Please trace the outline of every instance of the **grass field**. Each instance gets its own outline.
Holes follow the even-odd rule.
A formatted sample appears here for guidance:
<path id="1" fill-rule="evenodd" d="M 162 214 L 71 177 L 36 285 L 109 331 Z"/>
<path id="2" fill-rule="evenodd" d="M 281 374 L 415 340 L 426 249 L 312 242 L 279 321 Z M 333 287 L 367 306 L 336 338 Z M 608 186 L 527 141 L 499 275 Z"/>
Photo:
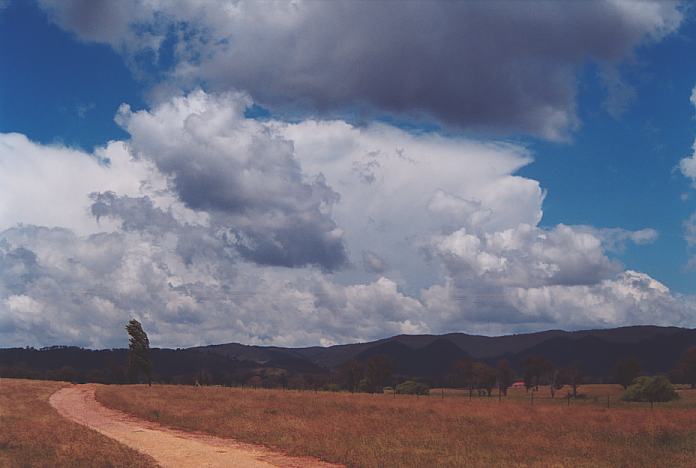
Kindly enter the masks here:
<path id="1" fill-rule="evenodd" d="M 696 391 L 681 390 L 682 399 L 676 403 L 658 404 L 653 411 L 645 404 L 619 403 L 620 386 L 584 386 L 580 389 L 586 398 L 572 401 L 569 407 L 563 397 L 552 401 L 543 387 L 536 395 L 533 407 L 525 390 L 512 391 L 507 399 L 476 397 L 470 400 L 466 392 L 448 391 L 443 399 L 437 390 L 427 397 L 240 389 L 235 388 L 166 386 L 156 385 L 150 388 L 146 386 L 100 386 L 96 397 L 104 404 L 165 425 L 263 444 L 297 455 L 307 454 L 351 466 L 656 466 L 693 466 L 696 459 Z M 606 395 L 615 406 L 606 408 Z"/>
<path id="2" fill-rule="evenodd" d="M 49 405 L 48 399 L 51 394 L 67 384 L 59 382 L 4 379 L 0 379 L 0 467 L 61 467 L 65 466 L 102 467 L 148 467 L 155 466 L 153 460 L 123 446 L 100 434 L 64 419 Z"/>

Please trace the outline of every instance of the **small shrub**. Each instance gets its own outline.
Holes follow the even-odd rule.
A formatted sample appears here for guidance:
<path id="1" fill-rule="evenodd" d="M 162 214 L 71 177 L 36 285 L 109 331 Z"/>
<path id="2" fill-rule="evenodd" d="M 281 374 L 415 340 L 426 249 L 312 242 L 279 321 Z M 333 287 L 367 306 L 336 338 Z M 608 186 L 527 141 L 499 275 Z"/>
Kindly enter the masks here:
<path id="1" fill-rule="evenodd" d="M 402 383 L 396 386 L 396 394 L 406 394 L 425 395 L 429 394 L 430 389 L 429 386 L 423 383 L 410 380 Z"/>
<path id="2" fill-rule="evenodd" d="M 652 377 L 646 376 L 636 378 L 623 395 L 622 399 L 626 401 L 659 402 L 671 401 L 679 398 L 670 381 L 665 376 L 656 376 Z"/>

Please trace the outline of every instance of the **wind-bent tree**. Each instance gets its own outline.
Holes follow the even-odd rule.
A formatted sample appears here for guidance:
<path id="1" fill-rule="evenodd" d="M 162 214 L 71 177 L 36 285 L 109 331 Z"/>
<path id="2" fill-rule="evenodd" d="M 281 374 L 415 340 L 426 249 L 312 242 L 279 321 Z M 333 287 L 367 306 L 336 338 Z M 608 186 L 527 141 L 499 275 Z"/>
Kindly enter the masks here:
<path id="1" fill-rule="evenodd" d="M 626 390 L 639 375 L 641 371 L 640 363 L 634 358 L 624 358 L 617 361 L 614 370 L 614 377 L 617 383 L 623 386 Z"/>
<path id="2" fill-rule="evenodd" d="M 136 382 L 140 372 L 144 373 L 147 379 L 148 385 L 151 385 L 151 374 L 152 368 L 149 353 L 149 340 L 140 323 L 137 320 L 133 319 L 128 322 L 125 328 L 129 336 L 128 374 L 130 382 Z"/>

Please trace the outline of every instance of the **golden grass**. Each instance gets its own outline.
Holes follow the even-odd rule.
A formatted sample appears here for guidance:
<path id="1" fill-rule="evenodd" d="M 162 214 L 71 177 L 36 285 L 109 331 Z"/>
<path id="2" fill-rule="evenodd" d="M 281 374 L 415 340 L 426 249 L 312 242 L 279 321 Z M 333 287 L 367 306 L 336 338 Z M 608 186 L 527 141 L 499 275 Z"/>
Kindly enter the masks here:
<path id="1" fill-rule="evenodd" d="M 607 409 L 603 400 L 594 403 L 593 396 L 611 391 L 617 398 L 620 391 L 613 387 L 582 387 L 589 397 L 565 407 L 565 400 L 555 401 L 540 399 L 531 407 L 523 389 L 500 402 L 496 398 L 440 397 L 435 393 L 429 397 L 378 395 L 207 387 L 157 386 L 100 386 L 96 397 L 104 404 L 164 425 L 262 444 L 296 455 L 313 455 L 329 461 L 355 466 L 652 466 L 693 466 L 696 459 L 696 392 L 687 392 L 678 406 L 658 406 L 652 411 L 644 405 L 622 405 Z"/>
<path id="2" fill-rule="evenodd" d="M 649 408 L 650 404 L 646 402 L 640 403 L 621 401 L 624 390 L 619 384 L 587 384 L 579 387 L 578 392 L 579 398 L 570 400 L 570 406 L 585 406 L 606 407 L 608 403 L 611 408 L 617 407 L 634 408 Z M 538 391 L 534 391 L 534 404 L 567 406 L 568 401 L 565 397 L 571 391 L 570 387 L 564 387 L 556 392 L 555 398 L 551 397 L 548 386 L 540 386 Z M 675 387 L 680 395 L 680 399 L 672 402 L 655 404 L 662 408 L 696 409 L 696 390 L 691 390 L 687 385 L 676 385 Z M 441 389 L 437 388 L 431 390 L 431 397 L 440 397 L 443 391 L 446 398 L 451 397 L 469 399 L 469 390 L 459 389 Z M 524 389 L 514 389 L 510 388 L 507 399 L 526 404 L 531 404 L 531 394 Z M 497 392 L 490 398 L 497 399 Z M 475 394 L 474 399 L 478 398 Z"/>
<path id="3" fill-rule="evenodd" d="M 0 382 L 0 467 L 56 467 L 67 466 L 102 467 L 148 467 L 155 466 L 154 460 L 124 446 L 96 432 L 62 418 L 48 403 L 48 399 L 51 394 L 67 384 L 63 382 L 22 380 L 8 379 L 2 378 Z"/>

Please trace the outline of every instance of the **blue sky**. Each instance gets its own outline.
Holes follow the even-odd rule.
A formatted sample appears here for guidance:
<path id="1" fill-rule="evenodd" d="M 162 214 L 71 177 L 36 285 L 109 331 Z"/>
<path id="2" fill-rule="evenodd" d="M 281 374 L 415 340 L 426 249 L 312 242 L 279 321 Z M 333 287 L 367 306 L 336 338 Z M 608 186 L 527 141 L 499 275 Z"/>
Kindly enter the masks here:
<path id="1" fill-rule="evenodd" d="M 535 35 L 554 34 L 555 24 L 549 23 L 538 31 L 525 31 L 524 20 L 516 32 L 493 27 L 489 33 L 469 32 L 460 34 L 483 34 L 480 50 L 460 61 L 457 44 L 446 44 L 442 53 L 435 53 L 427 40 L 414 42 L 412 50 L 391 48 L 389 39 L 383 47 L 363 45 L 356 37 L 354 57 L 346 57 L 352 65 L 345 68 L 321 50 L 312 51 L 306 46 L 317 38 L 333 38 L 332 28 L 311 30 L 297 34 L 307 42 L 302 48 L 275 53 L 284 47 L 280 30 L 272 23 L 258 26 L 270 28 L 261 40 L 242 24 L 233 32 L 227 33 L 224 26 L 215 21 L 217 4 L 210 4 L 204 11 L 182 8 L 178 13 L 167 10 L 149 11 L 136 0 L 128 3 L 128 7 L 106 6 L 98 25 L 90 24 L 90 11 L 79 14 L 80 2 L 11 1 L 0 13 L 0 133 L 20 133 L 30 141 L 8 144 L 0 157 L 12 158 L 10 152 L 42 154 L 67 147 L 77 150 L 87 158 L 111 157 L 118 152 L 115 147 L 99 150 L 110 141 L 125 141 L 130 155 L 139 166 L 130 172 L 144 186 L 160 187 L 153 193 L 116 193 L 111 199 L 84 193 L 84 203 L 95 203 L 88 209 L 98 218 L 111 219 L 112 225 L 99 224 L 99 229 L 85 228 L 91 221 L 60 225 L 78 235 L 74 242 L 96 242 L 94 236 L 102 227 L 110 235 L 133 236 L 135 221 L 127 220 L 136 208 L 154 210 L 144 218 L 164 220 L 162 226 L 176 224 L 164 217 L 178 213 L 177 224 L 185 217 L 190 228 L 193 219 L 209 218 L 219 234 L 222 225 L 234 231 L 235 251 L 227 266 L 210 261 L 206 266 L 217 270 L 234 269 L 235 278 L 246 275 L 265 279 L 270 282 L 301 284 L 299 277 L 309 275 L 316 278 L 317 284 L 328 281 L 332 286 L 296 286 L 301 288 L 348 288 L 339 293 L 349 296 L 365 288 L 385 288 L 395 295 L 389 306 L 400 312 L 372 312 L 363 332 L 348 332 L 328 318 L 318 320 L 317 330 L 305 335 L 281 336 L 277 330 L 254 331 L 247 318 L 231 315 L 226 319 L 244 322 L 247 331 L 230 337 L 239 341 L 296 344 L 330 343 L 378 337 L 392 332 L 469 330 L 485 333 L 520 331 L 556 326 L 574 328 L 599 324 L 618 325 L 649 320 L 653 316 L 669 321 L 660 309 L 648 310 L 643 318 L 608 319 L 604 316 L 567 319 L 534 309 L 533 303 L 506 303 L 503 309 L 516 309 L 504 320 L 502 311 L 490 312 L 490 320 L 469 311 L 452 312 L 444 302 L 428 302 L 443 288 L 458 288 L 473 297 L 486 297 L 483 291 L 495 290 L 494 297 L 503 297 L 513 288 L 522 295 L 544 288 L 608 286 L 613 274 L 634 270 L 668 287 L 672 295 L 696 296 L 696 273 L 686 267 L 691 253 L 685 237 L 684 223 L 696 209 L 696 192 L 679 167 L 680 161 L 692 153 L 691 146 L 696 134 L 695 111 L 690 99 L 696 80 L 696 63 L 692 60 L 696 37 L 696 23 L 689 8 L 667 4 L 646 10 L 655 17 L 655 25 L 640 23 L 641 30 L 620 32 L 635 27 L 629 6 L 604 15 L 616 19 L 618 25 L 605 25 L 616 37 L 606 34 L 607 43 L 595 43 L 588 38 L 597 36 L 594 21 L 606 4 L 594 3 L 579 7 L 576 37 L 550 53 L 544 46 L 533 46 Z M 162 146 L 167 140 L 158 139 L 170 127 L 162 127 L 156 137 L 147 133 L 171 116 L 165 109 L 169 104 L 197 115 L 198 109 L 208 109 L 205 117 L 217 112 L 227 120 L 226 109 L 242 108 L 242 123 L 255 118 L 260 126 L 271 125 L 270 133 L 282 127 L 282 137 L 293 142 L 295 153 L 273 165 L 291 172 L 281 180 L 302 180 L 298 193 L 309 191 L 322 200 L 322 207 L 287 221 L 295 229 L 299 219 L 316 216 L 311 223 L 285 239 L 278 237 L 289 233 L 289 226 L 270 234 L 262 230 L 268 226 L 265 216 L 279 206 L 274 199 L 280 192 L 226 195 L 237 177 L 233 171 L 227 179 L 194 172 L 209 163 L 221 171 L 227 162 L 220 162 L 198 146 L 189 148 L 185 155 L 169 154 L 173 149 Z M 430 192 L 423 191 L 423 204 L 433 207 L 436 199 L 448 207 L 450 203 L 463 203 L 466 210 L 477 210 L 478 215 L 495 217 L 477 228 L 470 219 L 457 230 L 449 223 L 406 228 L 400 224 L 406 220 L 393 221 L 388 213 L 398 213 L 400 208 L 388 205 L 385 198 L 398 196 L 396 189 L 374 192 L 374 205 L 385 203 L 377 212 L 386 213 L 383 220 L 370 218 L 370 223 L 383 226 L 384 237 L 368 235 L 349 207 L 372 202 L 352 201 L 362 189 L 370 194 L 381 177 L 401 177 L 405 180 L 415 180 L 404 167 L 390 166 L 384 159 L 362 160 L 368 156 L 340 155 L 343 147 L 331 146 L 337 132 L 349 131 L 338 127 L 338 120 L 354 126 L 344 139 L 355 138 L 353 145 L 378 148 L 394 146 L 399 149 L 437 153 L 460 146 L 463 153 L 483 154 L 490 150 L 496 154 L 487 160 L 478 157 L 462 158 L 462 171 L 488 164 L 496 165 L 502 178 L 491 182 L 489 188 L 471 192 L 451 193 L 456 184 L 443 175 L 432 175 Z M 527 252 L 515 250 L 523 262 L 533 262 L 538 249 L 551 249 L 541 256 L 549 269 L 561 271 L 562 280 L 526 278 L 525 283 L 513 274 L 493 278 L 480 261 L 495 253 L 507 268 L 519 260 L 508 253 L 500 253 L 487 237 L 511 228 L 518 234 L 517 222 L 532 225 L 533 233 L 543 239 Z M 578 252 L 578 259 L 598 258 L 597 263 L 567 266 L 563 260 L 554 265 L 549 252 L 564 244 L 552 236 L 563 236 L 558 225 L 579 226 L 571 235 L 579 235 L 586 227 L 603 242 L 602 228 L 620 228 L 625 234 L 653 228 L 659 235 L 646 242 L 627 242 L 617 250 L 603 244 L 601 252 Z M 4 326 L 14 341 L 72 340 L 81 344 L 94 345 L 111 343 L 108 332 L 97 342 L 88 342 L 78 333 L 74 335 L 42 329 L 40 325 L 23 325 L 9 312 L 5 312 Z M 23 285 L 20 292 L 5 292 L 6 307 L 40 307 L 44 290 L 39 290 L 33 297 Z M 40 267 L 49 270 L 48 263 L 42 263 L 41 246 L 33 244 L 15 230 L 4 237 L 9 249 L 23 248 L 33 252 Z M 524 44 L 529 43 L 529 59 L 518 63 L 504 52 L 507 35 L 522 34 Z M 490 194 L 516 177 L 523 186 L 519 200 L 530 213 L 515 214 L 517 198 L 512 195 L 493 200 Z M 410 88 L 392 94 L 389 84 L 379 85 L 379 75 L 366 70 L 388 64 L 381 74 L 404 67 L 394 82 Z M 475 261 L 463 256 L 460 243 L 473 232 L 491 251 L 479 251 Z M 520 86 L 517 91 L 492 83 L 487 91 L 475 91 L 476 87 L 487 87 L 486 73 L 499 77 L 512 72 L 526 78 L 508 78 Z M 9 229 L 14 219 L 23 226 L 54 227 L 48 221 L 41 223 L 41 212 L 24 217 L 18 209 L 15 218 L 8 218 L 0 229 Z M 491 15 L 491 24 L 515 13 L 513 4 L 499 4 L 499 9 L 483 7 L 476 14 Z M 629 96 L 614 113 L 606 110 L 611 97 L 621 100 L 621 95 L 606 88 L 610 75 Z M 320 146 L 309 129 L 315 120 L 326 121 L 326 128 L 334 128 Z M 358 175 L 372 187 L 350 189 L 340 166 Z M 411 261 L 390 250 L 400 242 L 408 245 L 414 258 L 426 251 L 425 260 Z M 461 89 L 448 81 L 436 81 L 428 67 L 456 77 L 461 72 Z M 113 296 L 99 296 L 125 315 L 138 314 Z M 402 11 L 382 23 L 388 32 L 392 21 L 410 21 L 418 12 Z M 219 341 L 228 339 L 211 331 L 202 337 L 181 339 L 187 343 Z M 154 327 L 161 326 L 161 334 L 177 325 L 176 320 L 153 316 Z M 692 319 L 690 306 L 673 306 L 681 308 L 675 323 L 688 325 Z M 435 318 L 418 323 L 405 311 L 428 310 Z M 209 291 L 199 297 L 188 297 L 193 303 L 204 304 L 223 293 Z M 263 10 L 252 5 L 248 10 L 250 24 L 267 14 Z M 451 16 L 462 15 L 462 21 L 478 7 L 456 6 Z M 201 320 L 195 311 L 180 307 L 181 320 Z M 106 187 L 135 187 L 125 175 Z M 540 110 L 549 108 L 569 120 L 554 121 Z M 368 28 L 361 9 L 356 7 L 355 20 L 360 28 Z M 381 10 L 390 8 L 388 3 L 377 3 L 373 16 L 379 17 Z M 534 185 L 535 180 L 546 194 L 542 205 Z M 176 252 L 181 252 L 184 233 L 168 231 L 180 240 Z M 308 17 L 332 13 L 306 8 Z M 471 69 L 480 70 L 481 80 L 467 77 Z M 239 213 L 257 213 L 259 218 L 239 219 Z M 549 75 L 548 94 L 538 80 Z M 499 108 L 512 102 L 511 118 Z M 388 168 L 391 175 L 374 173 L 375 167 Z M 445 3 L 434 2 L 433 10 L 451 8 Z M 289 200 L 294 200 L 294 189 L 283 186 Z M 172 203 L 160 213 L 164 202 L 157 199 L 161 195 Z M 201 192 L 193 184 L 205 179 L 205 191 Z M 536 225 L 534 209 L 543 211 L 543 217 Z M 445 103 L 444 91 L 451 93 L 454 104 Z M 353 44 L 352 37 L 337 40 L 337 44 Z M 267 251 L 254 250 L 260 245 L 274 245 Z M 243 93 L 249 98 L 229 97 L 228 93 Z M 538 112 L 526 112 L 526 102 L 534 110 L 538 100 Z M 254 205 L 238 211 L 245 199 Z M 472 179 L 471 185 L 486 185 L 482 180 Z M 251 101 L 257 102 L 252 110 L 243 110 Z M 337 315 L 349 313 L 326 306 Z M 398 327 L 375 325 L 379 323 L 398 323 Z M 306 58 L 309 69 L 297 68 Z M 334 206 L 333 214 L 324 212 L 325 206 Z M 75 169 L 66 163 L 66 171 L 81 170 L 78 164 Z M 395 43 L 405 43 L 394 31 Z M 158 46 L 153 47 L 152 37 L 159 37 Z M 88 287 L 79 283 L 76 288 L 84 292 Z M 41 180 L 36 180 L 36 192 L 41 190 Z M 546 247 L 546 235 L 555 245 Z M 238 121 L 232 120 L 229 128 L 237 128 Z M 528 156 L 534 159 L 530 164 L 522 161 Z M 501 105 L 493 96 L 501 93 Z M 118 109 L 125 102 L 131 109 Z M 325 179 L 312 179 L 320 172 Z M 115 168 L 106 178 L 115 178 Z M 492 97 L 480 101 L 481 94 Z M 462 257 L 454 264 L 453 255 Z M 191 273 L 193 260 L 187 260 Z M 255 128 L 253 123 L 238 124 Z M 285 64 L 282 53 L 290 57 Z M 261 203 L 270 203 L 271 208 L 263 207 Z M 440 13 L 426 10 L 425 15 Z M 575 273 L 563 273 L 565 267 Z M 546 18 L 540 10 L 541 23 Z M 411 56 L 405 63 L 401 56 Z M 432 220 L 432 213 L 422 219 Z M 488 304 L 498 311 L 498 304 Z M 179 14 L 183 17 L 167 21 Z M 91 287 L 107 287 L 100 283 Z M 306 246 L 303 239 L 312 239 Z M 345 157 L 343 167 L 338 161 Z M 309 202 L 297 201 L 302 206 Z M 481 68 L 471 68 L 472 63 Z"/>
<path id="2" fill-rule="evenodd" d="M 122 59 L 106 45 L 81 43 L 72 35 L 49 23 L 46 14 L 31 2 L 13 2 L 0 14 L 0 55 L 2 62 L 0 97 L 0 128 L 5 132 L 21 132 L 42 143 L 60 142 L 90 149 L 96 145 L 103 145 L 107 140 L 123 137 L 124 133 L 113 121 L 114 112 L 122 102 L 131 102 L 142 107 L 143 85 L 135 79 Z"/>

